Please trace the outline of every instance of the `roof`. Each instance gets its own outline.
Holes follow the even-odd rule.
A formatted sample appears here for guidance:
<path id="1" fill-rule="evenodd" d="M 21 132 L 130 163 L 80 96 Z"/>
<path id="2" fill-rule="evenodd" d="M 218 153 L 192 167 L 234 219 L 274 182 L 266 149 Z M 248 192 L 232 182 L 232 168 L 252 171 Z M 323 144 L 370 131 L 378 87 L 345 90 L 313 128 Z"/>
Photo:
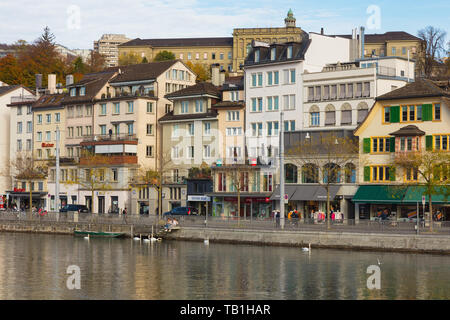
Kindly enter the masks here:
<path id="1" fill-rule="evenodd" d="M 233 37 L 213 37 L 211 38 L 176 38 L 154 39 L 143 39 L 137 38 L 127 42 L 120 45 L 120 47 L 135 46 L 141 46 L 164 47 L 172 47 L 195 46 L 210 46 L 214 47 L 223 46 L 233 46 Z"/>
<path id="2" fill-rule="evenodd" d="M 133 81 L 150 80 L 155 79 L 169 68 L 174 64 L 181 60 L 169 60 L 167 61 L 153 62 L 149 63 L 130 65 L 126 66 L 114 67 L 116 70 L 120 70 L 120 73 L 115 76 L 109 83 L 116 83 Z"/>
<path id="3" fill-rule="evenodd" d="M 218 87 L 208 82 L 200 82 L 196 84 L 182 89 L 169 94 L 165 95 L 165 98 L 169 99 L 172 98 L 178 98 L 197 95 L 205 95 L 207 94 L 215 96 L 219 98 L 221 97 L 221 93 Z"/>
<path id="4" fill-rule="evenodd" d="M 229 77 L 225 79 L 225 81 L 222 86 L 222 91 L 228 91 L 239 90 L 243 90 L 244 88 L 244 76 L 232 76 L 234 77 Z"/>
<path id="5" fill-rule="evenodd" d="M 67 87 L 68 89 L 81 86 L 86 87 L 84 96 L 75 95 L 77 96 L 70 96 L 68 93 L 67 96 L 64 100 L 64 104 L 77 103 L 83 102 L 92 101 L 98 93 L 107 83 L 114 75 L 115 71 L 112 67 L 102 72 L 87 74 L 78 82 L 71 85 Z"/>
<path id="6" fill-rule="evenodd" d="M 425 135 L 425 132 L 419 129 L 417 126 L 413 125 L 408 125 L 392 133 L 390 133 L 390 135 L 395 136 L 421 136 Z"/>
<path id="7" fill-rule="evenodd" d="M 302 36 L 302 40 L 298 42 L 275 43 L 265 46 L 254 46 L 250 52 L 247 56 L 244 62 L 245 66 L 259 65 L 261 64 L 276 63 L 284 61 L 291 61 L 304 60 L 305 54 L 309 46 L 311 41 L 307 33 L 303 32 L 301 36 Z M 287 59 L 287 50 L 289 46 L 292 46 L 292 58 Z M 271 49 L 276 47 L 276 52 L 275 59 L 271 61 Z M 259 62 L 255 62 L 255 51 L 259 49 Z"/>
<path id="8" fill-rule="evenodd" d="M 32 106 L 33 109 L 40 108 L 53 108 L 62 107 L 62 102 L 69 96 L 65 93 L 61 94 L 47 94 L 40 97 Z"/>
<path id="9" fill-rule="evenodd" d="M 411 41 L 422 41 L 422 39 L 403 31 L 391 31 L 383 34 L 365 34 L 364 37 L 364 42 L 367 43 L 383 43 L 387 41 L 406 41 L 404 40 Z M 336 36 L 351 39 L 352 35 L 334 35 Z"/>
<path id="10" fill-rule="evenodd" d="M 376 101 L 385 100 L 404 99 L 408 98 L 431 97 L 445 96 L 450 97 L 450 93 L 448 90 L 444 90 L 437 86 L 433 81 L 425 79 L 420 79 L 416 81 L 408 84 L 398 89 L 392 91 L 380 96 L 375 99 Z"/>
<path id="11" fill-rule="evenodd" d="M 1 96 L 10 92 L 21 87 L 20 85 L 12 85 L 10 86 L 0 86 L 0 96 Z"/>
<path id="12" fill-rule="evenodd" d="M 202 119 L 213 118 L 217 118 L 217 112 L 213 111 L 205 113 L 184 114 L 177 115 L 173 115 L 173 111 L 167 114 L 159 119 L 159 122 L 173 121 L 186 120 Z"/>
<path id="13" fill-rule="evenodd" d="M 241 101 L 222 101 L 217 103 L 213 105 L 212 104 L 212 108 L 216 108 L 231 107 L 245 107 L 245 103 L 242 99 Z"/>

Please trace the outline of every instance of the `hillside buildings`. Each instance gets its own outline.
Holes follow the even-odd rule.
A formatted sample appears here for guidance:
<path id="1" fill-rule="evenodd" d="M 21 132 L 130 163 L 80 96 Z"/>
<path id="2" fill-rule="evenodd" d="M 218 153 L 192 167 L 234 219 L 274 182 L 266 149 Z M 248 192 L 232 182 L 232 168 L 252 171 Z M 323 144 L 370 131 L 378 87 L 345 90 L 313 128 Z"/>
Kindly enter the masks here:
<path id="1" fill-rule="evenodd" d="M 105 63 L 107 67 L 117 66 L 118 64 L 119 51 L 118 48 L 119 45 L 126 42 L 130 40 L 125 35 L 121 34 L 104 34 L 98 41 L 94 41 L 94 51 L 104 56 L 105 58 Z"/>

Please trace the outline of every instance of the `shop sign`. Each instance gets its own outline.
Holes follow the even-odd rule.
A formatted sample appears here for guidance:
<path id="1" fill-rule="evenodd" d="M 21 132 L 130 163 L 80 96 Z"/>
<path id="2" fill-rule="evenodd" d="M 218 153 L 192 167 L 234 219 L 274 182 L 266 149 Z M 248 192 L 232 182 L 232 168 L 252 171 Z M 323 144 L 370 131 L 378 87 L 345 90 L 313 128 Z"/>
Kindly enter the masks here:
<path id="1" fill-rule="evenodd" d="M 25 189 L 19 188 L 14 188 L 14 192 L 25 192 Z"/>
<path id="2" fill-rule="evenodd" d="M 188 201 L 209 201 L 207 202 L 211 201 L 211 198 L 207 196 L 199 196 L 189 195 L 188 197 Z"/>
<path id="3" fill-rule="evenodd" d="M 42 143 L 42 145 L 40 146 L 45 147 L 53 147 L 54 145 L 55 144 L 46 143 Z"/>

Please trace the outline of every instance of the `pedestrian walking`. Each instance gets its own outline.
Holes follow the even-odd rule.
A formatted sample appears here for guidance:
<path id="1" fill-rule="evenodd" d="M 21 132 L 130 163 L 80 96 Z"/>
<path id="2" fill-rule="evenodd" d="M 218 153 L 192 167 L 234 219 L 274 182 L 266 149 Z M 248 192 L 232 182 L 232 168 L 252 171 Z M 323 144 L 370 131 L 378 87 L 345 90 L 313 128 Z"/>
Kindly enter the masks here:
<path id="1" fill-rule="evenodd" d="M 127 208 L 125 207 L 122 212 L 125 223 L 127 224 Z"/>

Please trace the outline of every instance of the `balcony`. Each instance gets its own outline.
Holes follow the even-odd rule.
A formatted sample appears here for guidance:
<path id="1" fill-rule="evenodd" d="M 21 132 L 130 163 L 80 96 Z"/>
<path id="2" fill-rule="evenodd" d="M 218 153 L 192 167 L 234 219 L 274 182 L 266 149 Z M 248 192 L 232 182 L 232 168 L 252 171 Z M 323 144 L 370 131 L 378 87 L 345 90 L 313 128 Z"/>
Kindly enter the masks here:
<path id="1" fill-rule="evenodd" d="M 36 97 L 32 95 L 25 95 L 23 96 L 15 96 L 11 97 L 11 103 L 15 103 L 30 102 L 30 103 L 35 101 L 36 99 Z"/>
<path id="2" fill-rule="evenodd" d="M 126 164 L 136 164 L 138 163 L 136 155 L 106 155 L 108 156 L 97 157 L 94 159 L 91 157 L 80 157 L 80 162 L 78 163 L 82 166 L 90 166 L 97 165 L 112 166 Z"/>
<path id="3" fill-rule="evenodd" d="M 377 74 L 380 75 L 392 77 L 395 77 L 396 75 L 396 69 L 394 68 L 382 66 L 378 66 L 377 69 Z"/>
<path id="4" fill-rule="evenodd" d="M 123 133 L 125 134 L 97 135 L 84 136 L 83 139 L 82 143 L 86 143 L 86 145 L 90 143 L 91 142 L 95 143 L 98 142 L 122 142 L 120 143 L 127 142 L 136 142 L 137 144 L 138 139 L 136 135 L 134 134 L 127 134 Z"/>

